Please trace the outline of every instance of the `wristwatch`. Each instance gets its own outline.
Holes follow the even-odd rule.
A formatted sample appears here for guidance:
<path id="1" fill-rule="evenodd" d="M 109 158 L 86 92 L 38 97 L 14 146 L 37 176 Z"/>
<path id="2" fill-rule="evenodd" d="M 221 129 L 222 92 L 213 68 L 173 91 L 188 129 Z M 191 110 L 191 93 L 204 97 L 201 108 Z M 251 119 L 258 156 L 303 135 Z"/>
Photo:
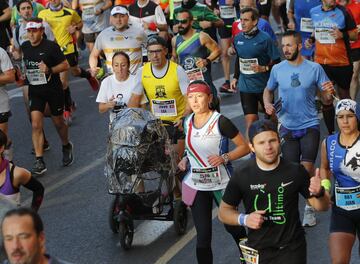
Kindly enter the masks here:
<path id="1" fill-rule="evenodd" d="M 222 154 L 221 156 L 224 160 L 224 164 L 226 165 L 229 161 L 229 154 L 227 153 Z"/>
<path id="2" fill-rule="evenodd" d="M 325 190 L 324 186 L 321 186 L 321 190 L 320 191 L 317 195 L 312 195 L 316 198 L 320 198 L 324 196 L 325 194 Z"/>

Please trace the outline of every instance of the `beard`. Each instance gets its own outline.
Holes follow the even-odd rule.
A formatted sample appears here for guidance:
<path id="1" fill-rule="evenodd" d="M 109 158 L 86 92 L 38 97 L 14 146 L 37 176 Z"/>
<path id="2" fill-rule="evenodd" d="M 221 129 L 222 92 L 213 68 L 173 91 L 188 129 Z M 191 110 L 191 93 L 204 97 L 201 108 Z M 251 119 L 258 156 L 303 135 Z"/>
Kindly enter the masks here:
<path id="1" fill-rule="evenodd" d="M 178 32 L 180 35 L 184 35 L 189 32 L 190 28 L 190 26 L 189 26 L 185 28 L 181 27 L 178 28 Z"/>
<path id="2" fill-rule="evenodd" d="M 298 47 L 292 55 L 289 55 L 291 56 L 285 54 L 286 59 L 289 61 L 293 61 L 297 59 L 299 54 L 299 52 Z"/>

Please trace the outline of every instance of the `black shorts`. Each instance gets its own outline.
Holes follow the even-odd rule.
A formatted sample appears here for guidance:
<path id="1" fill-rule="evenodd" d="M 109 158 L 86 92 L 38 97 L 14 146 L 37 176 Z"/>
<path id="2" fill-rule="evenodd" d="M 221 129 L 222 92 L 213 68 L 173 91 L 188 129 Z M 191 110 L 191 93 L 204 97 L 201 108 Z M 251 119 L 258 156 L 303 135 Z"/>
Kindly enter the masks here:
<path id="1" fill-rule="evenodd" d="M 261 2 L 259 1 L 263 2 L 263 0 L 256 0 L 256 5 L 259 11 L 259 15 L 261 16 L 265 16 L 269 17 L 270 15 L 271 8 L 272 4 L 272 0 L 267 0 L 267 3 L 263 5 L 259 3 Z"/>
<path id="2" fill-rule="evenodd" d="M 310 162 L 315 163 L 318 152 L 319 145 L 320 139 L 320 130 L 315 128 L 308 128 L 303 130 L 303 135 L 297 135 L 293 132 L 289 131 L 282 133 L 283 128 L 280 128 L 281 146 L 282 154 L 283 158 L 291 161 L 299 163 L 301 161 Z"/>
<path id="3" fill-rule="evenodd" d="M 305 238 L 300 238 L 302 239 L 297 239 L 293 242 L 286 246 L 281 248 L 271 248 L 263 250 L 259 250 L 259 264 L 289 264 L 287 263 L 296 264 L 306 264 L 307 260 L 307 253 L 306 242 Z"/>
<path id="4" fill-rule="evenodd" d="M 77 66 L 78 64 L 78 52 L 76 51 L 73 53 L 72 53 L 65 55 L 65 57 L 68 62 L 71 68 L 72 67 Z"/>
<path id="5" fill-rule="evenodd" d="M 350 87 L 351 82 L 353 73 L 353 66 L 352 64 L 347 66 L 332 66 L 320 64 L 331 81 L 335 82 L 339 87 L 347 91 Z"/>
<path id="6" fill-rule="evenodd" d="M 12 115 L 11 111 L 7 111 L 9 112 L 0 113 L 0 124 L 5 123 L 7 123 L 9 119 Z"/>
<path id="7" fill-rule="evenodd" d="M 354 48 L 356 49 L 351 49 L 350 54 L 350 56 L 353 62 L 360 61 L 360 48 Z"/>
<path id="8" fill-rule="evenodd" d="M 63 90 L 60 86 L 59 88 L 41 89 L 38 90 L 29 88 L 29 104 L 30 112 L 33 111 L 39 111 L 43 113 L 44 113 L 45 109 L 46 103 L 48 103 L 51 113 L 52 116 L 58 116 L 63 114 L 64 104 L 64 94 Z"/>
<path id="9" fill-rule="evenodd" d="M 95 32 L 97 33 L 83 33 L 84 39 L 85 42 L 88 43 L 95 43 L 95 41 L 100 32 Z"/>
<path id="10" fill-rule="evenodd" d="M 360 234 L 360 209 L 356 210 L 348 211 L 338 207 L 334 204 L 332 207 L 330 222 L 330 233 L 339 232 L 349 233 L 352 234 L 356 235 L 356 232 L 359 236 Z"/>
<path id="11" fill-rule="evenodd" d="M 240 97 L 244 115 L 253 114 L 258 114 L 258 104 L 259 102 L 264 109 L 263 97 L 263 93 L 252 93 L 240 92 Z"/>
<path id="12" fill-rule="evenodd" d="M 232 36 L 232 29 L 231 25 L 229 26 L 225 25 L 222 27 L 218 28 L 218 33 L 221 39 L 225 39 L 233 37 Z"/>
<path id="13" fill-rule="evenodd" d="M 166 125 L 165 127 L 169 136 L 170 139 L 173 140 L 174 140 L 174 138 L 177 140 L 181 140 L 185 139 L 185 136 L 184 132 L 179 130 L 172 126 Z"/>

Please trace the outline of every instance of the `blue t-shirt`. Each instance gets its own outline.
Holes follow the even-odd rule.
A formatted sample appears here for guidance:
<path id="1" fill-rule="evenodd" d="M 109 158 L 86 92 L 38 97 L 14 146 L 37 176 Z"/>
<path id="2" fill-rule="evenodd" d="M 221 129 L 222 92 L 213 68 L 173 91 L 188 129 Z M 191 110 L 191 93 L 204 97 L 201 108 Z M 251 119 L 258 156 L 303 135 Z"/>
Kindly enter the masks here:
<path id="1" fill-rule="evenodd" d="M 279 114 L 279 118 L 282 125 L 286 128 L 292 130 L 302 129 L 314 126 L 319 124 L 319 120 L 315 104 L 315 98 L 317 89 L 323 90 L 321 84 L 329 80 L 322 67 L 318 64 L 305 59 L 301 64 L 296 66 L 291 64 L 286 60 L 273 67 L 266 87 L 271 91 L 279 89 L 279 95 L 282 99 L 282 108 Z"/>
<path id="2" fill-rule="evenodd" d="M 262 18 L 259 18 L 257 27 L 258 25 L 259 30 L 263 31 L 269 34 L 271 38 L 275 41 L 277 41 L 277 39 L 276 35 L 273 30 L 269 22 L 266 20 Z"/>
<path id="3" fill-rule="evenodd" d="M 269 65 L 270 62 L 279 59 L 280 55 L 278 50 L 274 42 L 268 34 L 260 30 L 253 38 L 246 38 L 243 32 L 236 35 L 234 39 L 234 45 L 238 57 L 243 60 L 252 59 L 254 60 L 257 59 L 259 65 L 264 66 Z M 241 72 L 238 83 L 238 88 L 241 92 L 252 93 L 262 93 L 266 85 L 267 81 L 269 77 L 269 72 L 248 74 Z"/>

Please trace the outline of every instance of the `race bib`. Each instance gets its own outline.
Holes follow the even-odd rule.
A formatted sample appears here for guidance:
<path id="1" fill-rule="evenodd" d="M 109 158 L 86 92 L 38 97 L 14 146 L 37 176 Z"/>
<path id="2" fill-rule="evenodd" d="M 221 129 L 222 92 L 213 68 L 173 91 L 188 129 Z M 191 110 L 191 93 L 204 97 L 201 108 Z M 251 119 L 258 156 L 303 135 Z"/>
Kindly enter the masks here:
<path id="1" fill-rule="evenodd" d="M 360 184 L 359 186 L 353 187 L 341 187 L 335 186 L 335 193 L 336 205 L 341 208 L 348 211 L 360 209 Z"/>
<path id="2" fill-rule="evenodd" d="M 234 6 L 220 6 L 220 17 L 224 19 L 228 19 L 235 18 L 236 16 L 236 11 Z"/>
<path id="3" fill-rule="evenodd" d="M 259 256 L 258 251 L 252 248 L 245 245 L 247 239 L 240 241 L 239 246 L 241 250 L 243 257 L 246 263 L 247 264 L 258 264 L 259 262 Z"/>
<path id="4" fill-rule="evenodd" d="M 255 74 L 256 72 L 252 70 L 251 65 L 254 64 L 258 64 L 258 59 L 256 58 L 247 59 L 239 58 L 240 70 L 242 74 Z"/>
<path id="5" fill-rule="evenodd" d="M 191 82 L 197 80 L 204 80 L 203 74 L 201 69 L 199 68 L 193 68 L 195 69 L 187 70 L 185 71 L 190 81 Z"/>
<path id="6" fill-rule="evenodd" d="M 95 7 L 93 6 L 89 6 L 91 7 L 87 7 L 83 8 L 82 12 L 82 16 L 83 20 L 94 20 L 95 16 Z"/>
<path id="7" fill-rule="evenodd" d="M 221 178 L 219 170 L 219 167 L 209 167 L 205 168 L 192 168 L 191 173 L 192 173 L 191 177 L 194 184 L 200 187 L 207 188 L 211 188 L 213 187 L 221 184 Z"/>
<path id="8" fill-rule="evenodd" d="M 313 24 L 311 18 L 301 18 L 300 27 L 300 31 L 305 32 L 307 32 L 312 33 L 314 29 Z"/>
<path id="9" fill-rule="evenodd" d="M 322 44 L 334 44 L 336 42 L 334 37 L 330 35 L 330 33 L 332 30 L 333 29 L 325 28 L 315 28 L 315 39 L 321 43 Z"/>
<path id="10" fill-rule="evenodd" d="M 40 85 L 47 84 L 47 81 L 45 73 L 39 71 L 41 70 L 38 69 L 27 69 L 26 71 L 26 75 L 28 79 L 30 84 L 33 85 Z"/>
<path id="11" fill-rule="evenodd" d="M 173 116 L 177 116 L 176 101 L 175 99 L 172 99 L 168 100 L 152 100 L 152 113 L 157 117 Z"/>

